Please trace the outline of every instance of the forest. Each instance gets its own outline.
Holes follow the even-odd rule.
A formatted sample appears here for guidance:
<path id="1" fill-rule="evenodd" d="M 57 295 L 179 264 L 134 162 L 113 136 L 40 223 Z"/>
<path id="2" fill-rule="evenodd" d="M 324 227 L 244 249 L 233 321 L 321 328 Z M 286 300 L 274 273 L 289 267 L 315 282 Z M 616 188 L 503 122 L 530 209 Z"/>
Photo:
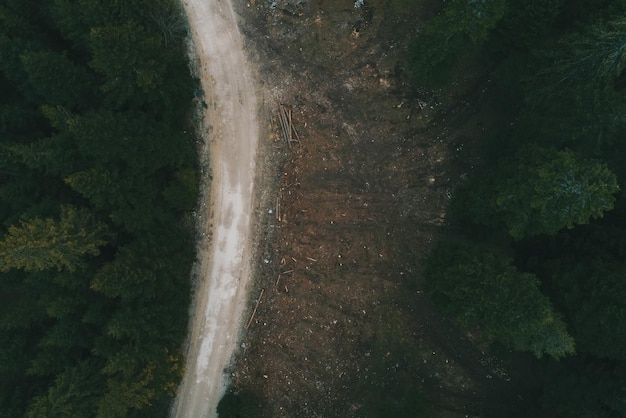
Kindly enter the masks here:
<path id="1" fill-rule="evenodd" d="M 452 0 L 426 25 L 408 49 L 415 82 L 432 86 L 445 85 L 470 54 L 481 58 L 496 90 L 492 91 L 502 124 L 478 140 L 484 163 L 453 191 L 445 237 L 433 247 L 422 264 L 426 289 L 439 309 L 466 330 L 476 331 L 502 353 L 529 353 L 536 358 L 534 365 L 540 376 L 535 399 L 528 400 L 528 410 L 516 411 L 520 417 L 626 417 L 626 202 L 623 191 L 626 180 L 626 116 L 626 3 L 622 0 L 496 0 L 488 2 Z"/>
<path id="2" fill-rule="evenodd" d="M 104 418 L 165 416 L 182 374 L 183 350 L 190 294 L 190 271 L 194 256 L 193 211 L 198 197 L 198 172 L 195 142 L 191 109 L 197 83 L 191 75 L 186 55 L 186 23 L 177 2 L 170 0 L 4 0 L 0 5 L 0 245 L 0 417 L 93 417 Z"/>
<path id="3" fill-rule="evenodd" d="M 0 417 L 164 417 L 181 377 L 194 242 L 192 213 L 198 197 L 198 172 L 191 106 L 198 89 L 185 57 L 186 23 L 175 0 L 4 0 L 0 6 L 0 399 Z M 468 57 L 481 57 L 503 123 L 479 140 L 484 163 L 453 191 L 445 235 L 422 262 L 426 290 L 442 312 L 507 356 L 531 354 L 539 375 L 537 392 L 518 417 L 626 417 L 626 201 L 626 145 L 621 138 L 626 126 L 626 0 L 447 0 L 412 40 L 407 55 L 416 86 L 445 86 Z M 409 381 L 407 399 L 416 398 Z M 415 410 L 407 407 L 405 416 L 414 416 Z"/>

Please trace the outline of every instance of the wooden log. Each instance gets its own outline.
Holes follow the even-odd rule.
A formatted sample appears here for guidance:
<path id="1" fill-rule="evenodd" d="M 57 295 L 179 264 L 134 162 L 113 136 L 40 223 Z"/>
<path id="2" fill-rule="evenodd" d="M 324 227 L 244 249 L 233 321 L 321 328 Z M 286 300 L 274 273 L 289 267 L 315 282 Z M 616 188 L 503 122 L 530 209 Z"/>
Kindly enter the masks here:
<path id="1" fill-rule="evenodd" d="M 281 104 L 279 108 L 279 118 L 281 126 L 282 134 L 283 138 L 288 144 L 291 149 L 291 143 L 290 136 L 291 138 L 289 122 L 286 113 L 284 105 Z"/>
<path id="2" fill-rule="evenodd" d="M 279 107 L 278 118 L 280 123 L 281 135 L 291 149 L 291 143 L 294 142 L 301 144 L 300 138 L 296 128 L 293 122 L 293 110 L 291 105 L 280 104 Z"/>
<path id="3" fill-rule="evenodd" d="M 292 115 L 292 111 L 291 106 L 289 106 L 287 114 L 288 114 L 288 118 L 289 136 L 289 141 L 292 141 L 293 137 L 292 136 L 293 130 Z"/>
<path id="4" fill-rule="evenodd" d="M 264 293 L 265 289 L 263 288 L 262 288 L 259 296 L 256 303 L 255 307 L 249 320 L 246 326 L 246 329 L 250 329 L 249 328 L 254 318 L 256 313 L 262 297 Z"/>
<path id="5" fill-rule="evenodd" d="M 279 105 L 279 109 L 278 116 L 279 121 L 281 130 L 281 135 L 284 140 L 285 138 L 285 126 L 284 122 L 283 115 L 282 105 Z"/>
<path id="6" fill-rule="evenodd" d="M 295 127 L 296 126 L 292 126 L 292 128 L 296 138 L 296 141 L 299 143 L 297 144 L 301 144 L 299 136 Z"/>

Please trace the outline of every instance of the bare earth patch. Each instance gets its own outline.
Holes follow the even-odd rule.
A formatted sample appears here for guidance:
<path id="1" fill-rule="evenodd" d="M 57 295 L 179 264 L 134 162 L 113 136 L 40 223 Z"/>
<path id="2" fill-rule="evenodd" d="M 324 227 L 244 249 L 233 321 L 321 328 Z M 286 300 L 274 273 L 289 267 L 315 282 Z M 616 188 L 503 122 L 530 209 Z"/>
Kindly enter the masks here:
<path id="1" fill-rule="evenodd" d="M 284 103 L 291 106 L 301 142 L 290 149 L 281 139 L 277 108 L 273 108 L 269 140 L 274 140 L 275 175 L 279 186 L 266 208 L 264 261 L 255 285 L 266 290 L 233 370 L 235 389 L 255 392 L 262 400 L 263 417 L 326 417 L 391 416 L 375 409 L 391 396 L 423 398 L 424 416 L 435 417 L 502 417 L 519 407 L 527 389 L 502 362 L 439 315 L 422 292 L 418 264 L 433 241 L 442 234 L 447 203 L 455 188 L 479 163 L 471 144 L 492 121 L 484 99 L 489 84 L 476 85 L 476 77 L 468 73 L 447 91 L 421 91 L 410 85 L 402 59 L 408 34 L 414 33 L 420 14 L 396 13 L 393 5 L 403 2 L 365 2 L 371 7 L 355 8 L 353 1 L 258 1 L 239 5 L 243 30 L 260 70 L 260 81 Z M 389 394 L 407 383 L 411 394 Z"/>

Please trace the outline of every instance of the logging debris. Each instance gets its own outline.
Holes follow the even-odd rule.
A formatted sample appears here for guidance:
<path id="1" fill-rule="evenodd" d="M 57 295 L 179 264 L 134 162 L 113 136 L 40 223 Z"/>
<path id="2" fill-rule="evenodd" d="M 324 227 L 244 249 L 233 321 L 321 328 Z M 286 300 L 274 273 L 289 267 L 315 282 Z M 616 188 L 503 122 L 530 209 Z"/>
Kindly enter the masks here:
<path id="1" fill-rule="evenodd" d="M 293 123 L 293 116 L 292 105 L 279 104 L 279 113 L 278 117 L 280 125 L 281 131 L 281 135 L 284 141 L 286 141 L 289 147 L 292 148 L 292 143 L 296 143 L 301 144 L 299 135 Z"/>

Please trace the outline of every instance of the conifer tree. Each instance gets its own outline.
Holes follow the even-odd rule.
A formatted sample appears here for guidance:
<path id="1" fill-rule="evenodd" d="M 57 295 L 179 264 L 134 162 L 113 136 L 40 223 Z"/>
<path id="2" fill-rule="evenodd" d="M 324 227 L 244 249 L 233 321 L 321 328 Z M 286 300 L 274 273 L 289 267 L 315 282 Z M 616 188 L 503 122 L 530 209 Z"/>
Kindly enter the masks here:
<path id="1" fill-rule="evenodd" d="M 19 225 L 10 227 L 7 235 L 4 240 L 0 242 L 0 271 L 5 272 L 11 269 L 18 269 L 30 272 L 52 269 L 73 271 L 81 267 L 86 256 L 99 254 L 99 247 L 105 244 L 106 228 L 103 224 L 98 222 L 85 210 L 66 206 L 61 209 L 60 219 L 46 218 L 35 218 L 25 221 L 21 221 Z"/>
<path id="2" fill-rule="evenodd" d="M 539 147 L 531 145 L 522 149 L 512 158 L 503 158 L 497 168 L 478 180 L 470 183 L 455 197 L 452 210 L 476 224 L 502 227 L 515 239 L 541 234 L 553 235 L 563 228 L 572 228 L 576 225 L 587 224 L 591 219 L 600 218 L 613 208 L 615 200 L 614 196 L 619 190 L 616 177 L 605 164 L 598 160 L 584 158 L 568 149 L 560 150 Z"/>
<path id="3" fill-rule="evenodd" d="M 424 272 L 427 288 L 435 301 L 445 312 L 467 327 L 480 326 L 488 337 L 496 340 L 511 349 L 531 352 L 537 357 L 548 355 L 555 358 L 559 358 L 574 352 L 574 341 L 568 334 L 565 324 L 553 308 L 550 301 L 539 289 L 539 282 L 536 276 L 518 271 L 512 264 L 511 260 L 502 254 L 479 245 L 443 243 L 433 249 L 426 260 Z"/>

